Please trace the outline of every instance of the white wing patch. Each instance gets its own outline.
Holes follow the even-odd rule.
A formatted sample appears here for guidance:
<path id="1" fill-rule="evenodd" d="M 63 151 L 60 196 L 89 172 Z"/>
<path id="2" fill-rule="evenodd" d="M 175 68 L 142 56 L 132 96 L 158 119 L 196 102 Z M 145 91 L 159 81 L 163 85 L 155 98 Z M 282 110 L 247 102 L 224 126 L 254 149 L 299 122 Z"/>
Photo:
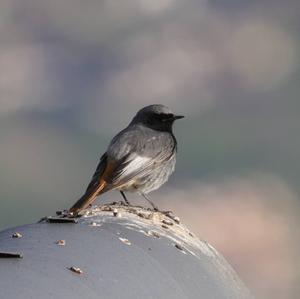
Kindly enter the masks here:
<path id="1" fill-rule="evenodd" d="M 122 170 L 119 175 L 119 179 L 121 179 L 126 176 L 136 172 L 142 169 L 147 165 L 148 165 L 151 160 L 153 160 L 152 158 L 139 156 L 137 155 L 132 155 L 132 157 L 130 157 L 130 161 L 128 163 Z"/>

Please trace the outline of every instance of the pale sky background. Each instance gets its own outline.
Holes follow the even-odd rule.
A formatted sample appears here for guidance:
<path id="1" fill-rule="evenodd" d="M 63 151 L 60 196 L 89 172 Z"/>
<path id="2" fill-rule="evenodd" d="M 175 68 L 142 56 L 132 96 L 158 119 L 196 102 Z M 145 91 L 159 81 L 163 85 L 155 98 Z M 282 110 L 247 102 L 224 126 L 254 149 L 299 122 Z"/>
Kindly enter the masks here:
<path id="1" fill-rule="evenodd" d="M 112 136 L 125 126 L 139 109 L 148 104 L 159 103 L 167 105 L 177 113 L 186 115 L 185 119 L 177 122 L 174 128 L 179 148 L 176 172 L 165 186 L 151 195 L 152 200 L 164 208 L 174 210 L 189 227 L 223 253 L 249 287 L 259 299 L 295 299 L 299 297 L 300 267 L 297 255 L 299 251 L 300 179 L 300 100 L 300 4 L 298 0 L 278 1 L 258 0 L 254 1 L 140 0 L 107 1 L 97 0 L 1 0 L 0 8 L 0 229 L 36 221 L 41 217 L 69 207 L 83 192 L 101 156 Z M 105 200 L 120 200 L 119 194 L 113 192 L 104 196 Z"/>

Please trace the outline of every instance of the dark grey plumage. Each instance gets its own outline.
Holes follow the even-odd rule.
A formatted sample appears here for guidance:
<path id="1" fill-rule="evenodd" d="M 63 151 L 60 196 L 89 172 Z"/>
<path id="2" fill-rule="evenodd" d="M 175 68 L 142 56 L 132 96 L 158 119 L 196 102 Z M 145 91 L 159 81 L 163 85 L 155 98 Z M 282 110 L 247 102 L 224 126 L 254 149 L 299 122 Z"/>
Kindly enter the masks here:
<path id="1" fill-rule="evenodd" d="M 101 158 L 95 173 L 84 195 L 71 207 L 70 211 L 75 213 L 91 204 L 97 196 L 109 190 L 115 189 L 120 190 L 125 200 L 127 201 L 123 192 L 128 191 L 133 192 L 137 192 L 144 195 L 158 188 L 167 181 L 171 173 L 174 171 L 176 160 L 177 141 L 172 132 L 172 125 L 175 120 L 184 117 L 174 115 L 169 108 L 162 105 L 150 105 L 140 110 L 136 115 L 128 126 L 114 137 L 108 147 L 107 151 Z"/>

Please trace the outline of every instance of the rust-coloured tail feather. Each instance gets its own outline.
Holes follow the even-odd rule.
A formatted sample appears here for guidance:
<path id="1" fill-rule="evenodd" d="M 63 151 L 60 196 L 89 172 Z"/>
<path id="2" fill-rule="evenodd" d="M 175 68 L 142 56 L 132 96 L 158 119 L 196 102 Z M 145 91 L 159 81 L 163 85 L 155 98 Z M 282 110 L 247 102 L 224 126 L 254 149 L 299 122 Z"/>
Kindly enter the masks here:
<path id="1" fill-rule="evenodd" d="M 87 192 L 68 210 L 76 215 L 80 210 L 87 208 L 95 199 L 101 192 L 107 184 L 103 179 L 99 184 L 99 185 L 94 188 L 91 190 L 87 190 Z"/>

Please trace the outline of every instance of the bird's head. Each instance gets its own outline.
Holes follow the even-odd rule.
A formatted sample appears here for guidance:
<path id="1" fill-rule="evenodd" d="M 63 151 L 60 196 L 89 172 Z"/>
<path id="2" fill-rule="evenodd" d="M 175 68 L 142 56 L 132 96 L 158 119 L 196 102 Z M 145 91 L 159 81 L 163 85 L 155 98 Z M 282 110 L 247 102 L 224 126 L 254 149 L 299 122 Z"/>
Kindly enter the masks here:
<path id="1" fill-rule="evenodd" d="M 163 105 L 159 104 L 157 104 L 153 105 L 147 106 L 138 111 L 136 115 L 133 119 L 131 123 L 132 124 L 136 124 L 140 123 L 152 129 L 160 131 L 165 131 L 172 132 L 172 126 L 175 120 L 183 118 L 185 116 L 180 115 L 176 115 L 167 107 Z"/>

